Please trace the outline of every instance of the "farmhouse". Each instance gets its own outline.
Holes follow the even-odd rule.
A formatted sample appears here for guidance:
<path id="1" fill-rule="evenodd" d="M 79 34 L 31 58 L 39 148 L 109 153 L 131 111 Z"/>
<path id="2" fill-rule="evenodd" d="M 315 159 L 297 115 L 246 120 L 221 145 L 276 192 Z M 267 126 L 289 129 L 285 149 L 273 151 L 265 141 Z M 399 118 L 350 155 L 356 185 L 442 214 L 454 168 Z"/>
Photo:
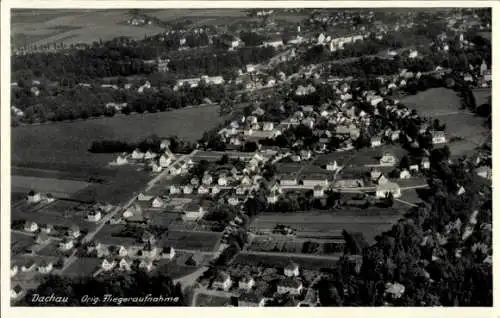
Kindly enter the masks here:
<path id="1" fill-rule="evenodd" d="M 301 293 L 303 289 L 303 283 L 295 278 L 289 277 L 282 280 L 278 283 L 277 290 L 279 294 L 286 294 L 297 295 L 301 294 Z"/>
<path id="2" fill-rule="evenodd" d="M 432 138 L 432 143 L 435 144 L 442 144 L 447 142 L 447 140 L 444 131 L 433 131 L 431 132 Z"/>
<path id="3" fill-rule="evenodd" d="M 101 266 L 102 270 L 107 271 L 111 271 L 116 265 L 116 261 L 114 259 L 110 258 L 106 258 L 102 261 Z"/>
<path id="4" fill-rule="evenodd" d="M 393 195 L 394 198 L 399 198 L 401 195 L 401 190 L 398 184 L 391 182 L 387 182 L 383 184 L 378 185 L 376 189 L 376 197 L 379 198 L 385 198 L 389 193 Z"/>
<path id="5" fill-rule="evenodd" d="M 41 194 L 32 190 L 29 193 L 28 191 L 27 199 L 28 203 L 37 203 L 41 201 Z"/>
<path id="6" fill-rule="evenodd" d="M 251 276 L 245 275 L 240 280 L 238 284 L 239 289 L 247 291 L 250 291 L 253 287 L 255 285 L 255 281 Z"/>
<path id="7" fill-rule="evenodd" d="M 220 272 L 215 279 L 212 285 L 213 288 L 216 289 L 221 289 L 225 291 L 228 291 L 232 285 L 232 281 L 230 276 L 228 273 L 224 272 Z"/>
<path id="8" fill-rule="evenodd" d="M 40 272 L 42 274 L 49 274 L 53 269 L 53 263 L 49 261 L 42 261 L 38 267 L 38 272 Z"/>

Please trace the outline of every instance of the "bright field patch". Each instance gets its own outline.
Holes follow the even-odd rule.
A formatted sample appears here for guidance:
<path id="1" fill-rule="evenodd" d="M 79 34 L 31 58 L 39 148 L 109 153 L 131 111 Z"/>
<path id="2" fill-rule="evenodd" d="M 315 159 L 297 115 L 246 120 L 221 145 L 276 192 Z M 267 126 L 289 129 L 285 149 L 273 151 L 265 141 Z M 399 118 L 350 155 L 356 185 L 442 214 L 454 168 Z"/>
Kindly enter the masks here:
<path id="1" fill-rule="evenodd" d="M 218 243 L 221 238 L 221 233 L 211 232 L 200 232 L 178 231 L 169 231 L 167 236 L 161 242 L 162 246 L 172 246 L 176 249 L 183 250 L 193 250 L 209 252 L 216 250 Z"/>

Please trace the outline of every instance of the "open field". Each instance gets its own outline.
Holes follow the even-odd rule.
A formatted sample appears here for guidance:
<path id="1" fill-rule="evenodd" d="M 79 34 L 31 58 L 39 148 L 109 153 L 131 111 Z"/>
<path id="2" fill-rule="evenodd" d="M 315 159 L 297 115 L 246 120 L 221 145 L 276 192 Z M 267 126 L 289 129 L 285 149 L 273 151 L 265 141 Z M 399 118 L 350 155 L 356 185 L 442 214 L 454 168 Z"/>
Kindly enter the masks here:
<path id="1" fill-rule="evenodd" d="M 11 176 L 11 186 L 14 192 L 24 192 L 26 193 L 32 190 L 44 193 L 50 193 L 56 197 L 61 197 L 66 198 L 79 191 L 89 186 L 89 183 L 79 181 L 45 178 L 22 176 Z"/>
<path id="2" fill-rule="evenodd" d="M 125 23 L 130 17 L 127 10 L 34 10 L 30 9 L 28 10 L 13 10 L 12 17 L 12 33 L 14 46 L 17 47 L 33 44 L 39 45 L 57 43 L 63 42 L 68 45 L 75 43 L 91 43 L 100 39 L 104 41 L 109 40 L 124 35 L 134 38 L 142 38 L 148 34 L 155 34 L 163 31 L 163 28 L 154 25 L 140 26 L 132 26 Z"/>
<path id="3" fill-rule="evenodd" d="M 247 10 L 243 9 L 168 9 L 170 10 L 162 9 L 148 9 L 142 11 L 149 16 L 157 18 L 164 22 L 174 22 L 178 20 L 188 20 L 192 21 L 192 26 L 214 23 L 228 23 L 235 22 L 243 18 L 249 19 Z"/>
<path id="4" fill-rule="evenodd" d="M 316 166 L 322 166 L 335 160 L 339 165 L 348 167 L 350 166 L 354 166 L 375 165 L 379 163 L 379 159 L 384 153 L 388 152 L 394 155 L 398 159 L 407 154 L 407 151 L 398 145 L 382 145 L 384 146 L 373 148 L 363 148 L 359 150 L 353 150 L 342 152 L 334 152 L 320 155 L 315 159 L 313 164 Z"/>
<path id="5" fill-rule="evenodd" d="M 85 121 L 48 124 L 18 127 L 12 130 L 12 165 L 28 165 L 36 168 L 37 160 L 55 166 L 63 165 L 88 167 L 104 166 L 110 161 L 114 159 L 115 155 L 90 154 L 88 150 L 94 140 L 114 139 L 132 142 L 141 140 L 153 134 L 164 137 L 175 135 L 193 141 L 201 137 L 204 132 L 210 129 L 222 120 L 219 115 L 217 106 L 193 108 L 180 109 L 168 112 L 94 119 Z"/>
<path id="6" fill-rule="evenodd" d="M 185 250 L 197 250 L 207 252 L 215 251 L 221 238 L 221 233 L 211 232 L 199 232 L 177 231 L 169 231 L 167 236 L 161 240 L 162 246 L 172 246 L 176 249 Z"/>
<path id="7" fill-rule="evenodd" d="M 98 269 L 101 264 L 101 260 L 97 258 L 81 257 L 83 258 L 77 258 L 77 260 L 72 263 L 69 267 L 65 269 L 64 274 L 65 276 L 76 277 L 90 277 Z"/>
<path id="8" fill-rule="evenodd" d="M 357 210 L 333 212 L 314 212 L 310 211 L 306 212 L 288 213 L 266 213 L 259 216 L 252 222 L 251 227 L 258 231 L 267 231 L 272 229 L 279 224 L 290 226 L 299 232 L 306 232 L 315 233 L 318 238 L 326 234 L 332 238 L 341 238 L 343 230 L 362 233 L 368 242 L 372 241 L 375 236 L 389 229 L 401 216 L 399 212 L 392 209 L 369 208 L 362 210 Z"/>
<path id="9" fill-rule="evenodd" d="M 127 226 L 120 224 L 114 225 L 107 224 L 98 232 L 94 238 L 94 240 L 102 244 L 107 245 L 138 245 L 139 243 L 135 238 L 131 237 L 115 236 L 119 233 L 124 230 Z"/>
<path id="10" fill-rule="evenodd" d="M 422 115 L 438 119 L 446 125 L 447 138 L 456 137 L 464 138 L 462 140 L 450 143 L 450 148 L 453 154 L 459 155 L 471 150 L 480 145 L 484 142 L 489 133 L 488 128 L 484 125 L 485 119 L 474 115 L 468 111 L 460 109 L 461 105 L 460 97 L 452 90 L 441 88 L 434 88 L 402 99 L 401 103 L 415 109 Z"/>
<path id="11" fill-rule="evenodd" d="M 251 253 L 239 253 L 235 258 L 231 264 L 247 265 L 256 266 L 272 267 L 280 269 L 284 268 L 287 264 L 293 261 L 299 265 L 303 269 L 313 270 L 317 270 L 325 268 L 333 268 L 336 264 L 336 260 L 333 258 L 326 258 L 322 259 L 320 258 L 294 257 L 275 255 L 260 255 L 256 255 L 250 252 Z"/>

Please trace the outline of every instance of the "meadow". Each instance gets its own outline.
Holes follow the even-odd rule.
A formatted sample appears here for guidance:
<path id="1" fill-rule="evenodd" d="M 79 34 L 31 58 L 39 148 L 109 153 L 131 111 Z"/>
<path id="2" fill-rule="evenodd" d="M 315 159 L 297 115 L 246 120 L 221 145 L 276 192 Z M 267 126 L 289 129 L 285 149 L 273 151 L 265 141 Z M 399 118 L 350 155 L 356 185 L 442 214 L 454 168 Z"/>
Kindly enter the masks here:
<path id="1" fill-rule="evenodd" d="M 462 110 L 460 97 L 453 90 L 442 88 L 434 88 L 403 98 L 400 102 L 410 108 L 415 109 L 422 115 L 437 119 L 446 125 L 446 132 L 449 138 L 458 137 L 462 139 L 458 141 L 450 143 L 450 148 L 453 155 L 459 155 L 468 152 L 481 145 L 489 135 L 489 129 L 484 125 L 485 119 L 477 116 L 471 113 L 467 110 Z"/>
<path id="2" fill-rule="evenodd" d="M 12 11 L 11 33 L 13 38 L 13 43 L 15 47 L 23 46 L 27 44 L 34 44 L 39 45 L 57 43 L 63 42 L 67 45 L 77 43 L 91 43 L 100 39 L 104 41 L 112 39 L 125 34 L 129 37 L 139 39 L 149 34 L 152 35 L 163 31 L 163 28 L 155 25 L 137 26 L 132 26 L 125 23 L 130 17 L 128 10 L 25 10 L 19 10 Z"/>
<path id="3" fill-rule="evenodd" d="M 294 257 L 275 255 L 264 255 L 260 254 L 257 256 L 251 252 L 247 253 L 239 253 L 231 263 L 235 265 L 245 265 L 256 266 L 273 267 L 279 269 L 283 269 L 288 263 L 293 262 L 297 263 L 301 268 L 311 270 L 319 270 L 325 268 L 334 268 L 336 264 L 336 257 L 331 256 L 323 258 L 299 257 Z"/>
<path id="4" fill-rule="evenodd" d="M 32 190 L 39 192 L 46 193 L 50 193 L 56 197 L 69 198 L 73 194 L 89 186 L 89 183 L 78 181 L 58 179 L 46 178 L 23 176 L 17 176 L 15 175 L 11 177 L 11 186 L 13 191 L 18 192 L 22 192 L 26 193 Z"/>

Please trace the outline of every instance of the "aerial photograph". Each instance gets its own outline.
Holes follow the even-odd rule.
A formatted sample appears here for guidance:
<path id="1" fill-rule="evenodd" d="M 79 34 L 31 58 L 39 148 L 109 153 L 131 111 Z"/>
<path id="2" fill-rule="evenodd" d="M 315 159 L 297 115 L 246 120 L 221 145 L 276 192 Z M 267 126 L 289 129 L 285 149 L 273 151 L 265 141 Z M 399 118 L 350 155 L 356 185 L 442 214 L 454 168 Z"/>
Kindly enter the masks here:
<path id="1" fill-rule="evenodd" d="M 492 8 L 372 8 L 12 9 L 10 13 L 10 108 L 11 120 L 10 303 L 12 307 L 131 306 L 242 307 L 493 307 L 492 243 Z"/>

